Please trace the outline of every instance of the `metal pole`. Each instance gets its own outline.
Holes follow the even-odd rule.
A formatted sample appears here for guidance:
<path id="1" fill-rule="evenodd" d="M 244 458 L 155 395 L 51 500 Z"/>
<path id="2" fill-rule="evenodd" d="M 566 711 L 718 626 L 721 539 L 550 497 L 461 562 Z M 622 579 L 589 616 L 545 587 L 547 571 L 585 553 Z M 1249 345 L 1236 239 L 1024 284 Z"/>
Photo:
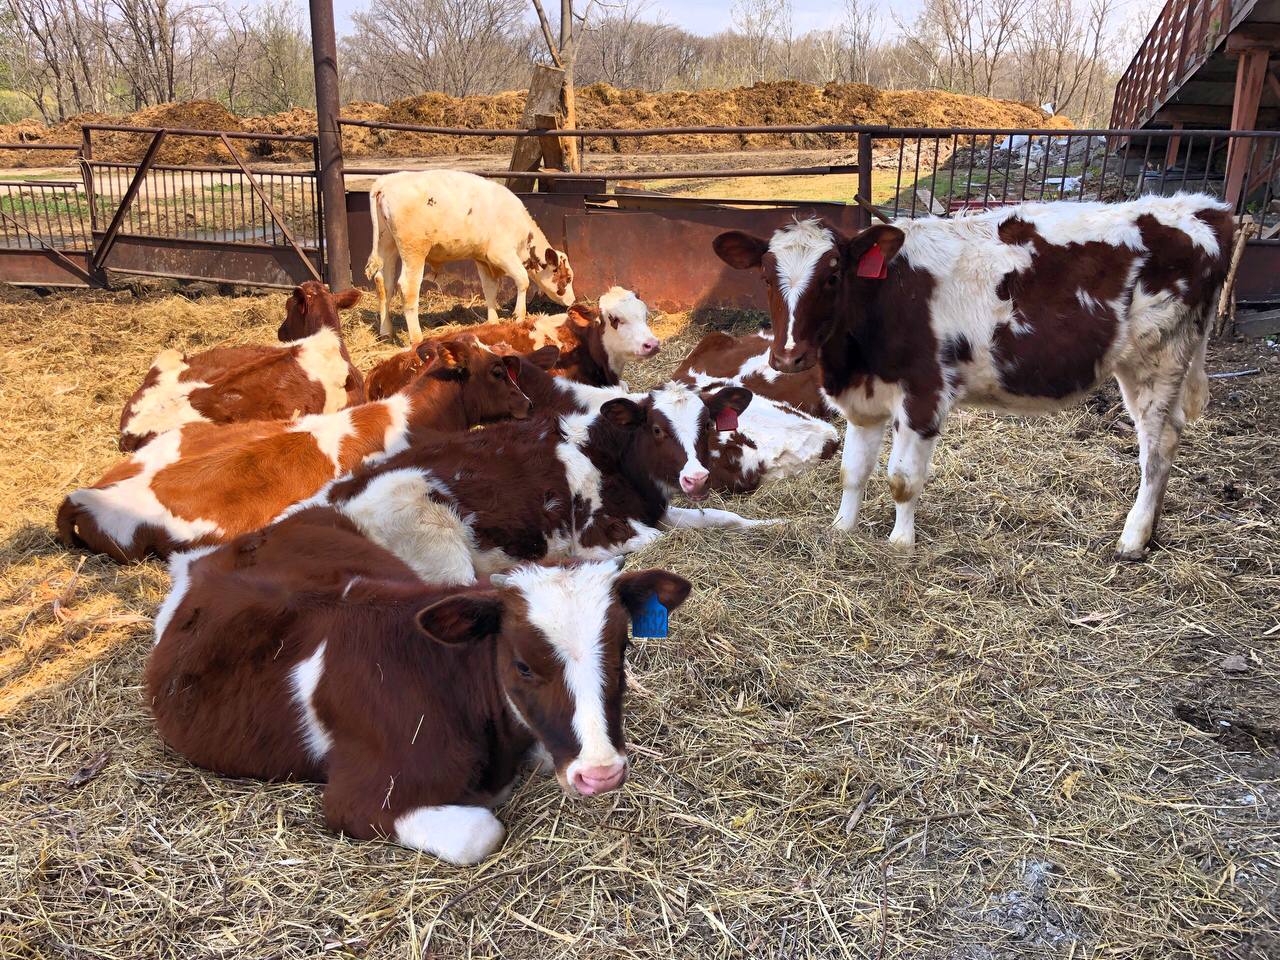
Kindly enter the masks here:
<path id="1" fill-rule="evenodd" d="M 309 0 L 316 98 L 320 164 L 319 175 L 323 204 L 326 279 L 334 293 L 351 287 L 350 259 L 341 135 L 338 123 L 340 99 L 337 66 L 337 55 L 332 0 Z"/>

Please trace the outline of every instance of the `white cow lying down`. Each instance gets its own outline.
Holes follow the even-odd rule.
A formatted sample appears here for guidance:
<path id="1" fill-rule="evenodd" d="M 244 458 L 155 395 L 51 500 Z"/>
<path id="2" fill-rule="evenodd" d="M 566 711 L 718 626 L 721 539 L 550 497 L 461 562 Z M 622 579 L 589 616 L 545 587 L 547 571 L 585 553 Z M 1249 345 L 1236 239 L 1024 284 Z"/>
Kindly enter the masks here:
<path id="1" fill-rule="evenodd" d="M 418 317 L 419 290 L 427 262 L 435 272 L 446 262 L 473 260 L 477 266 L 488 309 L 488 322 L 497 321 L 497 288 L 503 273 L 514 279 L 518 293 L 513 319 L 524 320 L 527 290 L 531 280 L 554 301 L 567 307 L 574 302 L 573 275 L 566 255 L 552 248 L 518 197 L 501 184 L 466 172 L 447 170 L 397 172 L 377 178 L 370 188 L 373 250 L 365 268 L 366 277 L 375 281 L 379 302 L 382 336 L 391 334 L 386 281 L 394 279 L 400 263 L 399 283 L 408 330 L 413 341 L 422 338 Z"/>

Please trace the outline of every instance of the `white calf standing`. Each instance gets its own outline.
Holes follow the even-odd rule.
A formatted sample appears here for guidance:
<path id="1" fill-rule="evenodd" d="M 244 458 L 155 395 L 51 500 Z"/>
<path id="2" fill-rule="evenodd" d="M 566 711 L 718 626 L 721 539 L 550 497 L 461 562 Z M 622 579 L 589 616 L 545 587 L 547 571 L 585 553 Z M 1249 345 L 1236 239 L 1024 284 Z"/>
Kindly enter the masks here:
<path id="1" fill-rule="evenodd" d="M 462 171 L 434 170 L 390 174 L 377 178 L 370 189 L 373 248 L 364 273 L 375 282 L 378 293 L 382 336 L 391 334 L 386 281 L 395 277 L 398 263 L 403 263 L 398 277 L 408 331 L 414 342 L 422 337 L 418 317 L 419 290 L 427 262 L 435 272 L 446 262 L 474 260 L 485 294 L 489 321 L 497 321 L 497 287 L 503 273 L 514 280 L 517 290 L 514 319 L 524 320 L 527 290 L 531 280 L 556 302 L 567 307 L 574 302 L 573 275 L 566 255 L 552 248 L 518 197 L 501 184 Z"/>

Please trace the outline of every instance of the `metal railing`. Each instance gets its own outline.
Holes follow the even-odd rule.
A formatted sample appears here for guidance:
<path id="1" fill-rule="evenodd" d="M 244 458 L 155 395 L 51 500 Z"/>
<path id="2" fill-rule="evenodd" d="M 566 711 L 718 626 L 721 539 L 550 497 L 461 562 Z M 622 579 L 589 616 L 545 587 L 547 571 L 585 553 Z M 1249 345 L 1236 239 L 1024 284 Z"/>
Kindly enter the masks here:
<path id="1" fill-rule="evenodd" d="M 86 250 L 91 244 L 89 207 L 84 186 L 81 182 L 62 178 L 27 177 L 14 180 L 0 180 L 0 249 L 33 250 L 45 249 Z M 0 166 L 6 165 L 6 159 L 17 153 L 35 152 L 68 152 L 78 154 L 80 145 L 39 143 L 0 143 Z"/>
<path id="2" fill-rule="evenodd" d="M 1125 201 L 1145 195 L 1192 191 L 1226 198 L 1230 157 L 1235 153 L 1244 176 L 1234 212 L 1254 218 L 1264 236 L 1280 223 L 1277 195 L 1280 190 L 1280 133 L 1216 131 L 1007 130 L 899 131 L 900 137 L 874 137 L 873 153 L 877 184 L 883 193 L 881 176 L 893 178 L 890 198 L 881 204 L 891 216 L 945 215 L 1030 201 Z"/>

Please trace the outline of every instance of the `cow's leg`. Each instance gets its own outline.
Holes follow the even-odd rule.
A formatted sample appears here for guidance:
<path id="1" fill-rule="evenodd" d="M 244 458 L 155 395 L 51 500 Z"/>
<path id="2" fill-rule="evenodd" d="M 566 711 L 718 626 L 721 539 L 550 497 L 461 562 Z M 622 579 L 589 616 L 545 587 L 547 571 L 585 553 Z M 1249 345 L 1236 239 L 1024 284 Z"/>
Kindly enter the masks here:
<path id="1" fill-rule="evenodd" d="M 424 259 L 419 255 L 408 255 L 403 260 L 399 284 L 403 300 L 405 318 L 411 343 L 416 343 L 421 339 L 422 333 L 418 318 L 420 290 L 424 272 Z"/>
<path id="2" fill-rule="evenodd" d="M 1142 559 L 1158 523 L 1172 463 L 1186 420 L 1181 393 L 1186 371 L 1186 357 L 1163 362 L 1153 369 L 1140 372 L 1124 370 L 1116 374 L 1126 406 L 1134 423 L 1139 446 L 1140 486 L 1136 500 L 1128 515 L 1116 551 L 1116 558 L 1126 560 Z"/>
<path id="3" fill-rule="evenodd" d="M 374 277 L 375 286 L 377 291 L 380 319 L 380 336 L 391 336 L 392 332 L 389 308 L 389 297 L 387 285 L 396 281 L 400 265 L 399 250 L 389 230 L 379 237 L 379 253 L 381 265 Z"/>
<path id="4" fill-rule="evenodd" d="M 428 852 L 450 863 L 458 865 L 474 865 L 498 850 L 505 836 L 505 828 L 488 808 L 480 806 L 445 805 L 417 807 L 398 817 L 395 822 L 395 839 L 404 846 Z"/>
<path id="5" fill-rule="evenodd" d="M 931 459 L 937 444 L 939 433 L 935 431 L 928 437 L 910 427 L 905 412 L 900 409 L 895 414 L 899 427 L 895 430 L 888 468 L 889 485 L 896 507 L 896 520 L 888 542 L 895 548 L 910 551 L 915 545 L 915 521 L 916 505 L 928 478 Z M 940 431 L 942 417 L 939 413 L 937 423 Z"/>
<path id="6" fill-rule="evenodd" d="M 519 322 L 525 319 L 526 311 L 527 291 L 530 283 L 528 272 L 521 261 L 514 254 L 499 265 L 501 270 L 511 277 L 515 284 L 517 292 L 516 302 L 512 320 Z"/>
<path id="7" fill-rule="evenodd" d="M 403 783 L 402 758 L 379 757 L 373 752 L 338 745 L 328 753 L 328 780 L 324 793 L 325 818 L 329 828 L 359 839 L 388 838 L 410 848 L 430 853 L 450 863 L 468 866 L 481 861 L 500 846 L 505 835 L 503 826 L 486 807 L 475 805 L 437 805 L 415 804 L 413 796 L 405 798 L 404 791 L 410 790 L 422 795 L 428 790 L 442 788 L 443 784 L 409 786 Z M 396 817 L 391 810 L 404 811 Z"/>
<path id="8" fill-rule="evenodd" d="M 840 470 L 842 489 L 841 503 L 834 524 L 835 529 L 848 532 L 855 529 L 867 482 L 876 465 L 882 445 L 886 421 L 865 425 L 857 424 L 851 420 L 847 424 Z"/>
<path id="9" fill-rule="evenodd" d="M 776 519 L 758 519 L 746 518 L 730 511 L 710 508 L 696 509 L 669 506 L 664 521 L 667 526 L 675 528 L 746 528 L 781 523 Z"/>
<path id="10" fill-rule="evenodd" d="M 476 265 L 485 299 L 487 310 L 487 322 L 496 323 L 499 319 L 497 309 L 497 297 L 500 277 L 487 264 L 476 260 Z"/>

